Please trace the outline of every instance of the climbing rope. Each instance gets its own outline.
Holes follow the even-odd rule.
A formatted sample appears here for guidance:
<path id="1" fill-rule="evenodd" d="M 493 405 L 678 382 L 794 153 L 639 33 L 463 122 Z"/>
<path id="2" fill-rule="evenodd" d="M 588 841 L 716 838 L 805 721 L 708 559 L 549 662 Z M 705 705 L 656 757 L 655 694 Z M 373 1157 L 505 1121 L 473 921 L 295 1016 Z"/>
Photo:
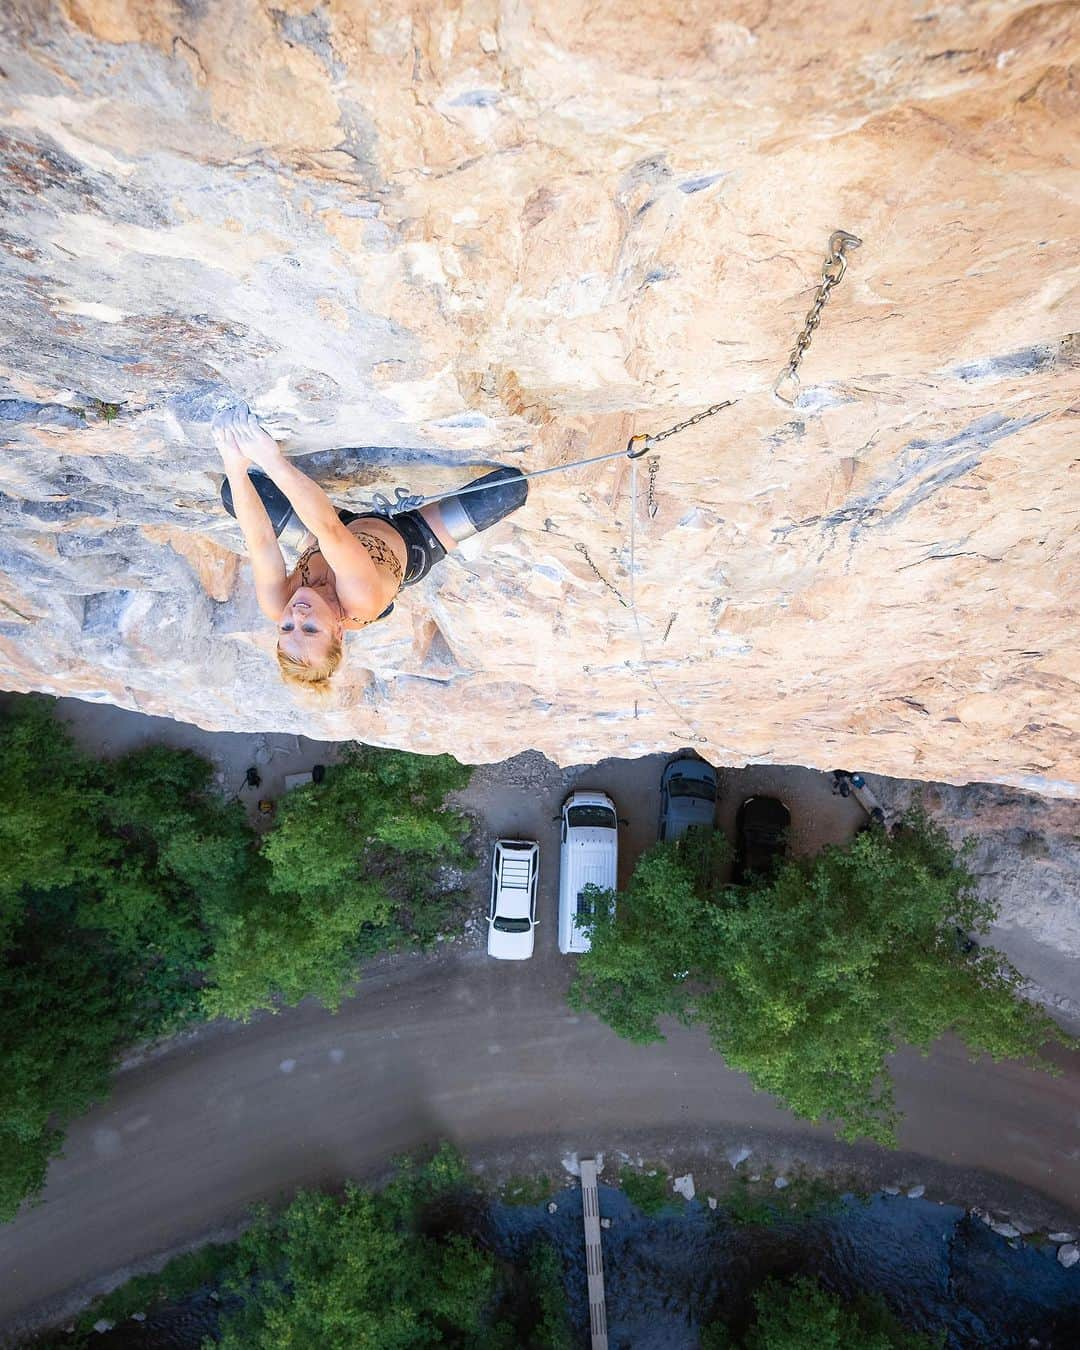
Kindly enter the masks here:
<path id="1" fill-rule="evenodd" d="M 708 418 L 733 405 L 734 400 L 725 400 L 661 432 L 652 435 L 642 434 L 632 436 L 625 450 L 615 451 L 523 473 L 522 479 L 530 479 L 625 457 L 634 461 L 647 453 L 656 444 Z M 451 489 L 424 497 L 418 494 L 410 494 L 400 487 L 396 488 L 393 502 L 381 492 L 372 496 L 372 510 L 390 516 L 432 505 L 447 498 L 487 490 L 491 484 L 479 483 L 473 485 Z"/>

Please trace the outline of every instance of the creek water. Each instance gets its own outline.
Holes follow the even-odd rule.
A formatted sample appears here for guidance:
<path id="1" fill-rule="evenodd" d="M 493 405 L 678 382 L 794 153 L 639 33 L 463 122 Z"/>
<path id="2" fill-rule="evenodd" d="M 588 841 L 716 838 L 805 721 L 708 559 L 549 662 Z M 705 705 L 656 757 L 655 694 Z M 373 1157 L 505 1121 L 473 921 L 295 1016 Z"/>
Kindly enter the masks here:
<path id="1" fill-rule="evenodd" d="M 701 1325 L 715 1318 L 733 1318 L 736 1325 L 747 1315 L 754 1289 L 768 1276 L 814 1275 L 838 1294 L 879 1293 L 914 1330 L 945 1331 L 949 1350 L 990 1347 L 994 1350 L 1077 1350 L 1080 1345 L 1080 1266 L 1065 1271 L 1055 1259 L 1054 1250 L 1019 1242 L 1013 1245 L 958 1208 L 929 1201 L 879 1195 L 865 1201 L 849 1197 L 829 1213 L 765 1228 L 736 1226 L 724 1214 L 693 1202 L 652 1217 L 639 1213 L 618 1188 L 600 1187 L 601 1214 L 613 1221 L 603 1235 L 610 1350 L 697 1350 Z M 557 1194 L 558 1210 L 492 1204 L 477 1230 L 502 1258 L 520 1258 L 539 1235 L 554 1243 L 562 1257 L 570 1312 L 581 1346 L 587 1346 L 587 1309 L 580 1192 L 569 1190 Z M 179 1305 L 149 1311 L 145 1323 L 129 1321 L 91 1340 L 96 1350 L 198 1350 L 203 1337 L 214 1337 L 221 1306 L 203 1289 Z"/>

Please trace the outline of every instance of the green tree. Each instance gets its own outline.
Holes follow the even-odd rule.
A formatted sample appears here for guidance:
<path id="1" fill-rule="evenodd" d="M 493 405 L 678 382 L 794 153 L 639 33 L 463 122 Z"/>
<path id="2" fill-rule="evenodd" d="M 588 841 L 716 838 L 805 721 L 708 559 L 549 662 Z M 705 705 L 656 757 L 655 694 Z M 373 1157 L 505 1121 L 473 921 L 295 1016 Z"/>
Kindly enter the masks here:
<path id="1" fill-rule="evenodd" d="M 905 1329 L 880 1298 L 863 1297 L 847 1302 L 821 1288 L 814 1280 L 802 1277 L 787 1285 L 768 1280 L 754 1295 L 755 1319 L 743 1336 L 736 1336 L 721 1323 L 705 1328 L 701 1340 L 702 1350 L 940 1350 L 945 1336 L 928 1337 Z"/>
<path id="2" fill-rule="evenodd" d="M 926 1049 L 948 1030 L 956 1032 L 972 1051 L 1051 1068 L 1039 1051 L 1049 1040 L 1069 1041 L 1045 1013 L 1019 995 L 1024 980 L 1002 954 L 983 946 L 965 954 L 956 930 L 986 932 L 994 915 L 990 903 L 978 897 L 971 876 L 941 831 L 918 811 L 892 836 L 879 829 L 861 834 L 849 847 L 829 847 L 811 861 L 786 863 L 772 879 L 756 879 L 742 888 L 722 884 L 700 838 L 657 847 L 643 857 L 612 915 L 609 904 L 596 905 L 591 950 L 580 958 L 570 1000 L 575 1008 L 592 1010 L 621 1035 L 642 1043 L 662 1039 L 657 1019 L 666 1016 L 706 1027 L 717 1052 L 801 1117 L 837 1120 L 841 1137 L 894 1144 L 898 1118 L 886 1058 L 902 1043 Z"/>
<path id="3" fill-rule="evenodd" d="M 42 698 L 16 699 L 0 719 L 0 948 L 21 919 L 25 906 L 24 887 L 43 891 L 69 886 L 95 874 L 100 864 L 101 841 L 94 814 L 96 795 L 92 762 L 77 751 L 63 727 L 53 718 L 51 702 Z"/>
<path id="4" fill-rule="evenodd" d="M 190 753 L 151 748 L 115 761 L 95 761 L 78 750 L 44 698 L 15 699 L 0 721 L 0 1057 L 5 1069 L 0 1111 L 0 1217 L 12 1218 L 21 1199 L 41 1189 L 50 1157 L 60 1149 L 65 1124 L 106 1094 L 110 1069 L 124 1044 L 173 1030 L 198 1012 L 200 974 L 212 940 L 202 910 L 221 901 L 248 868 L 253 838 L 239 810 L 210 791 L 211 766 Z"/>
<path id="5" fill-rule="evenodd" d="M 195 753 L 155 746 L 112 760 L 96 760 L 78 750 L 45 697 L 13 698 L 0 716 L 0 1039 L 6 1085 L 0 1109 L 0 1215 L 11 1216 L 21 1197 L 40 1190 L 49 1157 L 60 1147 L 64 1124 L 106 1093 L 109 1069 L 124 1044 L 170 1032 L 206 1012 L 242 1017 L 280 997 L 291 1003 L 311 994 L 334 1006 L 353 977 L 358 957 L 411 937 L 427 940 L 445 917 L 448 897 L 440 894 L 437 873 L 442 863 L 463 861 L 464 817 L 443 808 L 444 793 L 467 782 L 469 773 L 449 757 L 426 758 L 389 751 L 357 750 L 327 774 L 327 785 L 293 794 L 282 804 L 280 820 L 261 851 L 238 803 L 224 800 L 214 787 L 212 766 Z"/>
<path id="6" fill-rule="evenodd" d="M 211 1014 L 243 1018 L 256 1009 L 313 995 L 332 1008 L 339 1004 L 355 974 L 358 958 L 410 938 L 429 939 L 446 918 L 448 897 L 440 891 L 439 868 L 467 860 L 463 844 L 470 826 L 465 817 L 443 806 L 447 792 L 466 786 L 471 772 L 448 756 L 426 757 L 364 746 L 347 750 L 341 763 L 328 768 L 323 783 L 293 791 L 280 805 L 277 821 L 263 844 L 261 870 L 214 912 L 215 938 L 206 1003 Z"/>
<path id="7" fill-rule="evenodd" d="M 340 1200 L 322 1193 L 301 1193 L 277 1219 L 264 1210 L 238 1244 L 239 1252 L 231 1287 L 243 1296 L 243 1307 L 225 1320 L 220 1342 L 221 1350 L 354 1350 L 361 1345 L 396 1350 L 444 1345 L 488 1349 L 489 1315 L 501 1279 L 494 1257 L 458 1231 L 434 1231 L 427 1214 L 436 1199 L 454 1191 L 464 1182 L 465 1168 L 457 1156 L 444 1149 L 426 1169 L 405 1163 L 397 1179 L 378 1194 L 352 1185 Z"/>
<path id="8" fill-rule="evenodd" d="M 70 906 L 44 903 L 28 912 L 9 939 L 9 945 L 0 962 L 0 1053 L 4 1082 L 0 1115 L 0 1222 L 13 1218 L 22 1200 L 42 1188 L 49 1159 L 60 1150 L 65 1123 L 105 1096 L 116 1051 L 132 1028 L 121 997 L 117 997 L 117 970 L 106 947 L 72 936 Z"/>

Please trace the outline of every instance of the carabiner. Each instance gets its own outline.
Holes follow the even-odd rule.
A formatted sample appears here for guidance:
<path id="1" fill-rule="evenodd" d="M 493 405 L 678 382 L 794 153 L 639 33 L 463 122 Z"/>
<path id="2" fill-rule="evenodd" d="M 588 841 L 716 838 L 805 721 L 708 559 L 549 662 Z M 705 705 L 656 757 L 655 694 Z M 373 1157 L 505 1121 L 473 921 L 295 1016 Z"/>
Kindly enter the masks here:
<path id="1" fill-rule="evenodd" d="M 795 407 L 800 393 L 800 380 L 795 370 L 786 366 L 772 386 L 772 395 L 780 402 L 791 407 Z M 789 395 L 781 391 L 781 387 L 789 387 L 793 392 Z"/>
<path id="2" fill-rule="evenodd" d="M 650 437 L 645 434 L 639 434 L 631 437 L 627 444 L 626 453 L 627 458 L 633 460 L 644 456 L 652 447 L 652 442 Z M 639 448 L 635 450 L 635 444 L 639 444 Z"/>

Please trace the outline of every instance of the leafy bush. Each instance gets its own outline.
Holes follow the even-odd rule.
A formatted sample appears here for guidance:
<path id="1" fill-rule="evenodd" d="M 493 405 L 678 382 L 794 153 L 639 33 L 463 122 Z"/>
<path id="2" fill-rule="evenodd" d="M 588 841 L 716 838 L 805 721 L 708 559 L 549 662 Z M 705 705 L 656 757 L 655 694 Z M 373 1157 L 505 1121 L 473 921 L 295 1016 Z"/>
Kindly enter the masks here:
<path id="1" fill-rule="evenodd" d="M 511 1177 L 501 1188 L 499 1197 L 503 1203 L 514 1206 L 532 1207 L 546 1203 L 553 1194 L 555 1188 L 549 1176 L 545 1174 L 534 1176 L 523 1176 Z"/>
<path id="2" fill-rule="evenodd" d="M 755 1295 L 755 1319 L 745 1334 L 737 1337 L 723 1324 L 706 1328 L 701 1339 L 702 1350 L 856 1350 L 940 1350 L 945 1336 L 930 1338 L 904 1329 L 881 1299 L 863 1297 L 848 1304 L 820 1287 L 813 1279 L 799 1278 L 787 1286 L 768 1280 Z"/>
<path id="3" fill-rule="evenodd" d="M 619 1178 L 620 1186 L 627 1198 L 638 1210 L 647 1215 L 657 1214 L 672 1204 L 672 1196 L 670 1191 L 667 1173 L 661 1169 L 646 1172 L 636 1171 L 629 1167 L 622 1167 Z"/>
<path id="4" fill-rule="evenodd" d="M 486 1350 L 513 1350 L 528 1346 L 561 1350 L 570 1345 L 560 1325 L 561 1272 L 557 1257 L 535 1247 L 523 1273 L 502 1266 L 460 1220 L 471 1211 L 462 1202 L 472 1183 L 462 1158 L 445 1145 L 428 1164 L 401 1160 L 396 1177 L 379 1193 L 349 1185 L 342 1198 L 303 1192 L 276 1219 L 265 1210 L 238 1243 L 238 1255 L 228 1287 L 245 1300 L 241 1310 L 224 1318 L 220 1344 L 223 1350 L 284 1350 L 288 1347 L 349 1347 L 367 1345 L 393 1350 L 444 1344 Z"/>
<path id="5" fill-rule="evenodd" d="M 0 722 L 0 1056 L 4 1064 L 5 1088 L 0 1116 L 0 1219 L 12 1218 L 22 1197 L 41 1190 L 49 1158 L 60 1149 L 65 1123 L 106 1094 L 111 1066 L 122 1045 L 174 1029 L 195 1015 L 199 1006 L 198 975 L 210 943 L 199 917 L 205 897 L 225 891 L 247 862 L 249 836 L 240 813 L 208 792 L 210 766 L 186 752 L 141 751 L 112 762 L 97 763 L 77 750 L 45 699 L 29 698 L 16 701 Z"/>
<path id="6" fill-rule="evenodd" d="M 772 1227 L 792 1220 L 819 1217 L 840 1211 L 843 1203 L 840 1192 L 835 1185 L 802 1169 L 789 1176 L 787 1186 L 778 1190 L 775 1185 L 776 1173 L 772 1168 L 762 1170 L 759 1182 L 753 1182 L 745 1172 L 737 1173 L 731 1189 L 725 1192 L 720 1203 L 723 1217 L 740 1226 Z"/>
<path id="7" fill-rule="evenodd" d="M 214 914 L 215 938 L 206 1003 L 209 1013 L 244 1019 L 254 1010 L 313 996 L 336 1008 L 354 977 L 358 958 L 408 941 L 413 936 L 430 939 L 438 923 L 445 921 L 449 897 L 440 891 L 439 868 L 468 861 L 463 842 L 470 829 L 466 817 L 443 806 L 445 794 L 466 785 L 471 772 L 449 756 L 424 756 L 364 747 L 348 749 L 341 763 L 328 768 L 323 783 L 295 790 L 282 801 L 275 826 L 264 841 L 260 871 Z"/>
<path id="8" fill-rule="evenodd" d="M 725 1060 L 806 1119 L 834 1118 L 845 1140 L 863 1136 L 892 1145 L 898 1120 L 886 1058 L 904 1042 L 924 1049 L 951 1029 L 974 1051 L 1052 1069 L 1039 1052 L 1048 1041 L 1070 1041 L 1043 1011 L 1019 996 L 1024 980 L 1001 953 L 982 946 L 967 954 L 956 941 L 956 930 L 986 932 L 993 919 L 993 907 L 979 897 L 962 859 L 924 814 L 915 811 L 892 836 L 881 830 L 861 834 L 849 847 L 829 847 L 810 862 L 789 862 L 771 879 L 756 878 L 746 887 L 723 886 L 692 848 L 659 844 L 640 859 L 626 894 L 594 911 L 591 950 L 580 957 L 570 1005 L 593 1011 L 625 1038 L 644 1043 L 661 1039 L 660 1017 L 706 1025 L 713 1045 Z"/>
<path id="9" fill-rule="evenodd" d="M 576 1343 L 569 1321 L 563 1269 L 558 1252 L 550 1242 L 540 1240 L 533 1245 L 526 1267 L 527 1295 L 534 1309 L 533 1320 L 526 1342 L 517 1341 L 533 1350 L 574 1350 Z"/>

